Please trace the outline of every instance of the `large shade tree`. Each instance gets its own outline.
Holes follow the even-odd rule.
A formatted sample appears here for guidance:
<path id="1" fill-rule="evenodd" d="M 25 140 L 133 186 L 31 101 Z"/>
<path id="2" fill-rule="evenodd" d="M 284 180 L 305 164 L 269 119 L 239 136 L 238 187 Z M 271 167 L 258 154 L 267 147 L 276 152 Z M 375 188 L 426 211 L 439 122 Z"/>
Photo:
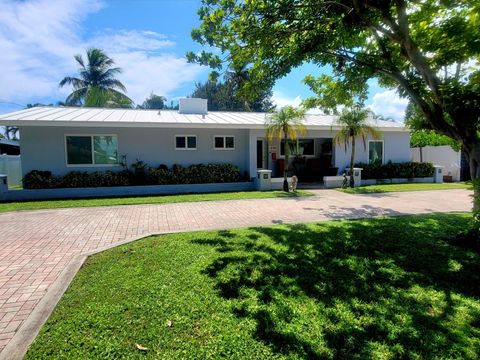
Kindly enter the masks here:
<path id="1" fill-rule="evenodd" d="M 73 89 L 72 93 L 66 98 L 65 104 L 73 106 L 100 107 L 132 107 L 133 101 L 125 95 L 126 89 L 124 85 L 116 78 L 122 72 L 121 68 L 114 67 L 115 62 L 100 49 L 90 48 L 86 50 L 86 60 L 79 54 L 74 56 L 78 66 L 79 76 L 75 77 L 68 76 L 62 79 L 58 86 L 62 87 L 70 84 Z"/>
<path id="2" fill-rule="evenodd" d="M 306 134 L 307 130 L 303 123 L 303 120 L 306 112 L 302 109 L 295 108 L 291 106 L 286 106 L 266 116 L 265 127 L 266 136 L 269 141 L 276 139 L 284 142 L 284 148 L 285 160 L 283 172 L 284 179 L 283 184 L 283 190 L 287 192 L 289 191 L 288 181 L 287 181 L 289 162 L 289 142 L 292 140 L 296 140 L 298 136 Z"/>
<path id="3" fill-rule="evenodd" d="M 480 49 L 480 0 L 426 0 L 422 1 L 390 0 L 361 1 L 357 0 L 258 0 L 242 1 L 220 0 L 204 0 L 199 12 L 201 25 L 191 33 L 193 38 L 203 44 L 218 47 L 222 54 L 203 52 L 199 54 L 188 53 L 188 59 L 219 69 L 224 61 L 249 64 L 249 81 L 246 87 L 252 89 L 263 86 L 270 86 L 293 68 L 307 61 L 321 66 L 330 65 L 332 74 L 325 90 L 339 94 L 346 91 L 366 92 L 368 79 L 376 78 L 382 86 L 397 89 L 400 95 L 409 98 L 424 116 L 425 126 L 460 142 L 469 160 L 472 178 L 480 178 L 480 73 L 478 65 Z"/>

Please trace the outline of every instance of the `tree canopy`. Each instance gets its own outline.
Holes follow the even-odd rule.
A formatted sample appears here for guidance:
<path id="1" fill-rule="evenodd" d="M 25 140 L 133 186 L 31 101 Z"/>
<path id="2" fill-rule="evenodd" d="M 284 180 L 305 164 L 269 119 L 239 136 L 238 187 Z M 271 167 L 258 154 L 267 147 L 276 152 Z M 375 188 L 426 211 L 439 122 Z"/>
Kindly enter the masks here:
<path id="1" fill-rule="evenodd" d="M 72 85 L 73 89 L 72 93 L 66 98 L 65 104 L 73 106 L 100 107 L 132 107 L 133 101 L 125 95 L 126 89 L 124 85 L 115 77 L 122 72 L 121 68 L 114 67 L 115 62 L 100 49 L 90 48 L 86 52 L 86 62 L 80 54 L 73 56 L 79 67 L 79 77 L 72 77 L 68 76 L 62 79 L 58 86 L 62 87 L 68 85 Z"/>
<path id="2" fill-rule="evenodd" d="M 323 99 L 319 98 L 318 105 L 329 108 L 328 101 L 343 102 L 342 95 L 345 91 L 354 91 L 360 100 L 368 91 L 367 79 L 376 78 L 383 87 L 398 89 L 400 95 L 409 98 L 422 113 L 429 127 L 462 143 L 470 164 L 472 177 L 480 177 L 480 137 L 478 132 L 480 124 L 480 71 L 478 65 L 480 50 L 480 0 L 428 0 L 417 2 L 402 0 L 361 1 L 357 0 L 253 0 L 240 2 L 228 0 L 204 0 L 198 12 L 201 20 L 200 26 L 192 31 L 192 37 L 201 44 L 217 47 L 221 53 L 187 54 L 189 60 L 208 65 L 219 71 L 224 64 L 247 64 L 249 76 L 243 87 L 245 91 L 272 86 L 277 79 L 289 73 L 291 69 L 307 62 L 331 67 L 331 74 L 321 80 Z M 315 77 L 306 80 L 314 86 Z"/>
<path id="3" fill-rule="evenodd" d="M 262 91 L 254 99 L 247 100 L 239 95 L 235 86 L 232 81 L 221 82 L 214 80 L 209 80 L 203 83 L 195 83 L 195 89 L 191 95 L 191 97 L 195 97 L 207 99 L 208 103 L 208 109 L 212 111 L 242 111 L 265 112 L 270 110 L 273 106 L 271 99 L 272 94 L 271 90 Z"/>
<path id="4" fill-rule="evenodd" d="M 214 72 L 211 75 L 209 80 L 204 83 L 197 83 L 194 91 L 190 96 L 204 98 L 208 100 L 208 108 L 213 111 L 242 111 L 265 112 L 273 108 L 271 87 L 256 88 L 255 91 L 245 92 L 245 85 L 250 79 L 250 74 L 245 64 L 239 65 L 232 65 L 225 70 L 222 82 L 218 73 Z"/>
<path id="5" fill-rule="evenodd" d="M 137 108 L 144 109 L 163 109 L 165 108 L 165 104 L 167 100 L 164 96 L 157 95 L 153 93 L 149 94 L 151 95 L 140 105 L 137 105 Z"/>

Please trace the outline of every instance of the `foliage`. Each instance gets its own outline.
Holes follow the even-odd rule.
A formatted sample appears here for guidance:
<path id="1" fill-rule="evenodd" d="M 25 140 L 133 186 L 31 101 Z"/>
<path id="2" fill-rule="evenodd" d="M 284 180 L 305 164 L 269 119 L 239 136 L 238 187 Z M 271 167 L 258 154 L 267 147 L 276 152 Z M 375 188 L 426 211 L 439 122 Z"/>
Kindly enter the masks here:
<path id="1" fill-rule="evenodd" d="M 100 107 L 132 107 L 133 103 L 125 94 L 127 88 L 115 77 L 123 71 L 119 67 L 114 67 L 114 60 L 107 56 L 102 50 L 94 48 L 89 48 L 86 52 L 87 56 L 86 63 L 80 54 L 73 56 L 79 66 L 79 77 L 65 77 L 59 84 L 60 88 L 66 85 L 73 85 L 73 92 L 66 98 L 65 104 L 73 106 Z"/>
<path id="2" fill-rule="evenodd" d="M 292 106 L 286 106 L 268 115 L 265 121 L 265 133 L 266 137 L 270 142 L 274 139 L 281 141 L 283 140 L 285 144 L 285 158 L 283 190 L 288 192 L 289 188 L 287 179 L 287 175 L 289 163 L 289 145 L 289 140 L 296 140 L 297 136 L 300 135 L 306 134 L 307 130 L 303 123 L 303 120 L 305 116 L 305 110 L 296 108 Z"/>
<path id="3" fill-rule="evenodd" d="M 356 107 L 351 108 L 344 108 L 334 126 L 340 126 L 340 130 L 334 135 L 333 142 L 339 145 L 344 145 L 346 152 L 354 138 L 359 137 L 362 141 L 363 145 L 366 150 L 367 140 L 370 137 L 377 139 L 381 138 L 381 134 L 378 129 L 370 125 L 368 117 L 370 113 L 369 110 Z"/>
<path id="4" fill-rule="evenodd" d="M 410 178 L 433 177 L 434 173 L 434 166 L 430 163 L 409 162 L 399 163 L 394 163 L 390 161 L 387 164 L 375 163 L 368 164 L 362 163 L 355 164 L 355 167 L 363 168 L 362 175 L 362 179 L 381 179 L 404 178 Z"/>
<path id="5" fill-rule="evenodd" d="M 444 135 L 441 135 L 431 130 L 415 130 L 411 132 L 410 143 L 411 147 L 439 146 L 446 145 L 450 146 L 454 151 L 460 151 L 461 147 L 460 143 Z"/>
<path id="6" fill-rule="evenodd" d="M 167 100 L 164 96 L 157 95 L 153 93 L 151 93 L 149 97 L 140 105 L 137 105 L 137 108 L 142 109 L 163 109 L 165 108 L 165 104 Z"/>
<path id="7" fill-rule="evenodd" d="M 438 146 L 447 145 L 451 146 L 455 151 L 461 151 L 461 142 L 455 140 L 448 136 L 440 134 L 432 130 L 425 118 L 425 117 L 414 103 L 409 102 L 405 115 L 405 123 L 411 130 L 412 128 L 411 135 L 410 146 L 413 147 Z"/>
<path id="8" fill-rule="evenodd" d="M 401 358 L 478 359 L 480 354 L 478 319 L 480 312 L 480 255 L 441 241 L 444 236 L 459 231 L 470 223 L 468 214 L 436 214 L 349 221 L 337 221 L 231 230 L 192 232 L 151 237 L 108 250 L 88 258 L 28 351 L 26 359 L 58 358 L 133 359 L 393 359 Z M 141 353 L 136 347 L 136 342 L 149 349 Z"/>
<path id="9" fill-rule="evenodd" d="M 350 169 L 353 169 L 355 160 L 356 137 L 361 138 L 364 148 L 367 149 L 367 138 L 370 137 L 377 139 L 381 138 L 381 133 L 373 126 L 369 125 L 368 117 L 371 111 L 364 109 L 357 105 L 351 108 L 344 108 L 335 125 L 340 126 L 340 130 L 335 135 L 333 139 L 333 144 L 343 144 L 345 148 L 345 152 L 347 152 L 347 148 L 351 145 Z M 349 185 L 352 189 L 354 186 L 354 174 L 352 170 L 350 173 Z"/>
<path id="10" fill-rule="evenodd" d="M 15 126 L 4 126 L 4 134 L 0 133 L 0 138 L 4 138 L 8 140 L 17 140 L 18 138 L 18 136 L 19 128 Z"/>
<path id="11" fill-rule="evenodd" d="M 43 171 L 33 170 L 26 174 L 23 180 L 23 185 L 25 189 L 34 189 L 51 188 L 55 187 L 56 183 L 56 177 L 55 179 L 50 171 Z"/>
<path id="12" fill-rule="evenodd" d="M 398 89 L 400 96 L 409 98 L 422 114 L 428 127 L 461 143 L 470 164 L 472 178 L 480 177 L 480 70 L 478 64 L 480 49 L 480 0 L 413 1 L 401 0 L 369 1 L 345 0 L 338 1 L 316 0 L 284 0 L 280 1 L 262 0 L 239 1 L 223 0 L 204 0 L 198 12 L 201 22 L 200 26 L 192 31 L 192 38 L 203 45 L 218 48 L 217 52 L 188 53 L 187 58 L 191 61 L 210 66 L 218 71 L 226 61 L 227 65 L 238 63 L 247 64 L 249 79 L 243 86 L 246 90 L 272 86 L 276 80 L 286 75 L 294 68 L 306 62 L 329 68 L 331 75 L 318 78 L 309 77 L 305 80 L 319 97 L 316 104 L 328 109 L 341 102 L 351 105 L 352 93 L 358 100 L 365 98 L 369 79 L 376 78 L 381 86 Z"/>
<path id="13" fill-rule="evenodd" d="M 91 187 L 141 185 L 191 184 L 208 183 L 216 183 L 237 182 L 243 180 L 238 167 L 230 164 L 198 164 L 185 167 L 178 165 L 174 165 L 170 170 L 161 165 L 159 168 L 153 168 L 141 161 L 137 160 L 132 166 L 132 170 L 117 172 L 108 171 L 104 172 L 92 172 L 72 171 L 63 176 L 53 176 L 50 171 L 42 171 L 34 170 L 26 174 L 24 181 L 24 189 L 54 188 Z"/>
<path id="14" fill-rule="evenodd" d="M 345 189 L 339 190 L 347 193 L 354 194 L 367 194 L 378 193 L 401 192 L 420 191 L 443 190 L 449 190 L 464 189 L 471 190 L 472 188 L 471 184 L 463 182 L 455 182 L 453 183 L 414 183 L 392 184 L 378 184 Z"/>
<path id="15" fill-rule="evenodd" d="M 196 83 L 194 92 L 190 95 L 192 97 L 208 99 L 208 109 L 212 111 L 242 111 L 265 112 L 270 110 L 273 106 L 271 99 L 272 94 L 271 90 L 264 91 L 258 94 L 258 96 L 252 100 L 245 100 L 238 94 L 236 84 L 232 81 L 223 82 L 209 80 L 204 83 Z"/>

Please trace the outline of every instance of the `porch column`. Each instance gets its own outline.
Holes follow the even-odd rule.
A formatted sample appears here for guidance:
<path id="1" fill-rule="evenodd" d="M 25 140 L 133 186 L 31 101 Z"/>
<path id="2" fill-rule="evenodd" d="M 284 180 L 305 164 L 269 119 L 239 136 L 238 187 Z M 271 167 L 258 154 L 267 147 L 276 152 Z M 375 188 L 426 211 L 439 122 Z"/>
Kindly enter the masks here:
<path id="1" fill-rule="evenodd" d="M 249 176 L 251 179 L 256 177 L 256 155 L 257 149 L 256 140 L 257 138 L 256 131 L 252 130 L 249 130 L 249 143 L 248 141 L 249 147 L 248 162 Z"/>

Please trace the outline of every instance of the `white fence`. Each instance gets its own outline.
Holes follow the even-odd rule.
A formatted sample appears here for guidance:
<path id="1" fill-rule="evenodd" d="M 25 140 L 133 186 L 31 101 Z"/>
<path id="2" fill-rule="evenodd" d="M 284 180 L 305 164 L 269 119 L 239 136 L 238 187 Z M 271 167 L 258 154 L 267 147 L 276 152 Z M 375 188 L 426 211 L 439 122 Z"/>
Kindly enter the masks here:
<path id="1" fill-rule="evenodd" d="M 9 187 L 22 185 L 22 179 L 21 164 L 20 155 L 8 155 L 4 154 L 0 156 L 0 174 L 6 174 L 8 177 L 8 183 Z"/>
<path id="2" fill-rule="evenodd" d="M 454 151 L 451 147 L 447 145 L 448 146 L 428 146 L 421 148 L 411 148 L 411 160 L 416 162 L 420 162 L 420 151 L 422 151 L 423 162 L 430 162 L 435 165 L 439 165 L 444 166 L 443 171 L 444 175 L 451 175 L 454 181 L 460 181 L 461 157 L 460 151 Z"/>

